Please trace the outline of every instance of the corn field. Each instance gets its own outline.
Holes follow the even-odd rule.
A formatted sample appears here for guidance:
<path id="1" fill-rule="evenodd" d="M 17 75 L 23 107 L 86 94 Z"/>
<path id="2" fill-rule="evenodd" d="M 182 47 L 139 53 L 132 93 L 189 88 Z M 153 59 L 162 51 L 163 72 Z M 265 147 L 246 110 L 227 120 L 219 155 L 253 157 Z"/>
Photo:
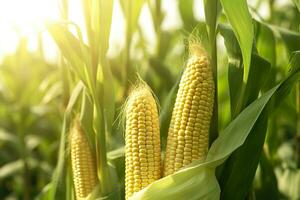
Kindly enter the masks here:
<path id="1" fill-rule="evenodd" d="M 0 67 L 0 199 L 7 200 L 94 200 L 218 200 L 286 200 L 300 200 L 300 0 L 93 0 L 56 0 L 55 4 L 57 11 L 55 19 L 44 20 L 40 29 L 36 30 L 34 36 L 14 30 L 17 38 L 14 51 L 5 53 L 3 41 L 7 40 L 11 48 L 14 44 L 4 35 L 5 29 L 1 25 L 7 18 L 0 19 Z M 52 44 L 56 53 L 50 60 L 47 56 Z M 79 10 L 75 12 L 81 19 L 75 18 L 72 9 L 77 2 Z M 26 11 L 23 17 L 20 13 L 17 19 L 21 22 L 26 16 Z M 38 12 L 33 6 L 27 14 Z M 33 39 L 36 45 L 31 48 Z"/>

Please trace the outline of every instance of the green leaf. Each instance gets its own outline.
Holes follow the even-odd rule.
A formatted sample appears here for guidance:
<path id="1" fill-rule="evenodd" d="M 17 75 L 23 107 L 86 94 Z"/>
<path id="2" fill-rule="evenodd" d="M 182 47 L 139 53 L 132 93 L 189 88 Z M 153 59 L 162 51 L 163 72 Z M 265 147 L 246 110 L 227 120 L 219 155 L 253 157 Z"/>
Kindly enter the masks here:
<path id="1" fill-rule="evenodd" d="M 249 191 L 249 189 L 252 183 L 253 179 L 261 153 L 265 138 L 266 131 L 267 127 L 268 113 L 265 109 L 257 123 L 247 138 L 243 146 L 233 153 L 229 159 L 226 162 L 222 170 L 222 174 L 220 180 L 222 195 L 221 194 L 222 199 L 244 199 Z M 299 61 L 300 53 L 294 53 L 291 62 L 292 69 L 290 74 L 283 84 L 280 85 L 280 89 L 276 91 L 274 98 L 278 103 L 283 101 L 283 100 L 290 92 L 292 87 L 299 78 L 300 71 L 298 66 L 295 64 L 295 60 Z M 238 176 L 237 173 L 238 170 L 243 176 Z M 239 187 L 238 192 L 235 188 Z M 299 65 L 300 61 L 296 63 Z"/>
<path id="2" fill-rule="evenodd" d="M 113 83 L 114 81 L 109 64 L 108 62 L 103 62 L 102 70 L 103 74 L 101 83 L 103 92 L 102 99 L 102 107 L 104 115 L 105 126 L 105 130 L 107 138 L 110 139 L 112 135 L 112 127 L 115 117 L 115 98 L 114 87 Z"/>
<path id="3" fill-rule="evenodd" d="M 241 96 L 241 92 L 242 86 L 243 88 L 245 84 L 243 81 L 243 72 L 244 74 L 241 51 L 237 40 L 231 28 L 227 25 L 219 24 L 219 29 L 220 33 L 223 37 L 228 56 L 228 79 L 229 89 L 230 99 L 231 117 L 234 118 L 239 112 L 237 107 L 239 103 Z"/>
<path id="4" fill-rule="evenodd" d="M 41 194 L 41 198 L 49 200 L 53 200 L 57 199 L 56 196 L 59 189 L 58 187 L 61 182 L 64 178 L 63 172 L 64 172 L 65 165 L 66 161 L 66 156 L 65 152 L 67 140 L 67 131 L 68 133 L 67 123 L 68 125 L 70 120 L 69 117 L 70 117 L 66 112 L 64 116 L 61 132 L 60 142 L 59 147 L 57 159 L 57 164 L 50 183 L 44 187 L 44 188 Z"/>
<path id="5" fill-rule="evenodd" d="M 256 45 L 259 55 L 265 59 L 270 63 L 271 63 L 271 66 L 275 66 L 276 64 L 276 43 L 274 34 L 271 28 L 268 27 L 268 25 L 258 22 L 257 23 L 257 34 Z"/>
<path id="6" fill-rule="evenodd" d="M 89 53 L 89 50 L 87 46 L 83 44 L 83 41 L 76 38 L 68 29 L 64 23 L 48 23 L 47 28 L 49 32 L 60 49 L 63 55 L 70 63 L 72 68 L 76 73 L 76 74 L 83 82 L 87 87 L 91 87 L 90 83 L 89 76 L 88 74 L 92 72 L 88 69 L 86 68 L 90 66 L 90 65 L 88 61 L 86 58 Z M 78 26 L 74 26 L 76 27 L 78 32 L 79 32 Z"/>
<path id="7" fill-rule="evenodd" d="M 73 90 L 71 95 L 66 109 L 66 113 L 71 113 L 71 112 L 73 109 L 78 100 L 78 98 L 82 91 L 84 86 L 83 86 L 82 82 L 78 82 L 74 89 Z"/>
<path id="8" fill-rule="evenodd" d="M 60 82 L 59 82 L 52 84 L 52 85 L 47 91 L 43 98 L 42 102 L 43 104 L 47 104 L 53 100 L 54 99 L 60 96 L 61 93 L 62 95 L 62 86 Z"/>
<path id="9" fill-rule="evenodd" d="M 118 183 L 113 181 L 111 178 L 113 174 L 110 173 L 107 163 L 107 157 L 106 152 L 110 143 L 112 132 L 113 121 L 115 113 L 115 99 L 114 92 L 113 79 L 109 65 L 108 61 L 105 59 L 101 60 L 100 67 L 97 74 L 96 91 L 97 91 L 93 96 L 93 100 L 95 112 L 94 116 L 93 125 L 95 130 L 96 136 L 96 144 L 98 161 L 97 165 L 102 166 L 98 168 L 98 174 L 100 179 L 103 180 L 100 185 L 101 190 L 101 194 L 105 196 L 113 192 L 113 186 Z"/>
<path id="10" fill-rule="evenodd" d="M 125 164 L 125 148 L 123 147 L 121 147 L 109 152 L 108 153 L 108 158 L 109 162 L 113 164 L 115 167 L 120 181 L 121 180 L 122 182 L 122 186 L 124 190 L 125 186 L 125 172 L 124 168 Z"/>
<path id="11" fill-rule="evenodd" d="M 178 4 L 181 17 L 184 23 L 184 27 L 187 31 L 191 31 L 193 28 L 197 23 L 197 22 L 194 17 L 194 11 L 193 13 L 194 4 L 194 0 L 179 0 L 179 4 Z"/>
<path id="12" fill-rule="evenodd" d="M 174 79 L 171 72 L 170 71 L 168 67 L 161 62 L 161 59 L 154 57 L 150 57 L 149 60 L 149 64 L 153 67 L 148 70 L 152 69 L 159 75 L 163 84 L 169 89 L 171 88 L 174 81 Z"/>
<path id="13" fill-rule="evenodd" d="M 297 7 L 300 13 L 300 0 L 293 0 L 293 1 Z"/>
<path id="14" fill-rule="evenodd" d="M 215 31 L 217 23 L 217 18 L 218 18 L 220 14 L 222 9 L 221 8 L 220 1 L 218 0 L 204 0 L 204 4 L 205 12 L 206 23 L 208 24 L 209 30 L 209 31 L 211 30 L 214 35 Z"/>
<path id="15" fill-rule="evenodd" d="M 9 132 L 4 129 L 0 128 L 0 147 L 2 142 L 6 143 L 9 142 L 14 144 L 18 144 L 18 138 L 13 134 Z"/>
<path id="16" fill-rule="evenodd" d="M 248 105 L 252 102 L 257 98 L 260 91 L 264 85 L 268 77 L 268 71 L 269 73 L 271 67 L 269 62 L 254 53 L 252 56 L 250 68 L 248 81 L 246 85 L 244 101 L 244 107 Z"/>
<path id="17" fill-rule="evenodd" d="M 220 183 L 222 193 L 221 194 L 221 199 L 233 199 L 231 200 L 245 199 L 250 190 L 255 173 L 259 160 L 266 133 L 267 127 L 268 117 L 268 113 L 266 109 L 265 109 L 260 116 L 257 121 L 247 138 L 244 144 L 236 151 L 232 154 L 230 158 L 226 161 L 225 165 L 222 170 L 222 175 L 219 181 Z M 237 186 L 240 189 L 236 190 Z M 238 169 L 239 173 L 236 173 Z M 243 176 L 239 175 L 243 173 Z"/>
<path id="18" fill-rule="evenodd" d="M 100 40 L 95 44 L 98 44 L 97 48 L 99 53 L 100 59 L 101 59 L 105 58 L 109 45 L 109 39 L 111 26 L 112 18 L 113 5 L 114 1 L 112 0 L 106 1 L 108 0 L 99 0 L 97 1 L 92 1 L 92 11 L 93 9 L 92 16 L 92 27 L 95 34 L 95 38 Z"/>
<path id="19" fill-rule="evenodd" d="M 250 65 L 252 48 L 254 35 L 254 30 L 251 16 L 248 10 L 247 1 L 245 0 L 221 0 L 222 6 L 231 25 L 238 41 L 241 49 L 243 59 L 244 67 L 244 74 L 243 79 L 246 83 L 247 82 Z"/>
<path id="20" fill-rule="evenodd" d="M 229 61 L 228 68 L 228 78 L 229 88 L 230 100 L 231 116 L 233 119 L 236 115 L 237 112 L 238 114 L 237 107 L 238 103 L 240 99 L 240 92 L 243 84 L 243 71 L 242 64 L 239 62 L 234 63 L 230 62 Z"/>
<path id="21" fill-rule="evenodd" d="M 0 179 L 1 181 L 9 177 L 15 177 L 19 175 L 22 175 L 22 173 L 24 170 L 24 161 L 20 159 L 19 159 L 8 163 L 6 163 L 0 167 Z M 28 167 L 33 170 L 38 170 L 37 168 L 44 164 L 44 163 L 37 162 L 39 161 L 37 160 L 29 157 L 27 160 L 27 167 Z"/>
<path id="22" fill-rule="evenodd" d="M 277 27 L 282 38 L 290 54 L 291 53 L 294 51 L 300 50 L 300 34 L 296 32 L 288 30 L 283 28 Z"/>
<path id="23" fill-rule="evenodd" d="M 162 108 L 163 108 L 160 113 L 159 119 L 160 121 L 160 131 L 161 135 L 162 149 L 165 149 L 166 145 L 167 138 L 169 126 L 171 120 L 172 114 L 173 109 L 177 95 L 177 90 L 178 92 L 179 85 L 181 78 L 181 77 L 182 72 L 178 77 L 176 82 L 168 94 L 164 103 L 163 104 Z"/>
<path id="24" fill-rule="evenodd" d="M 258 179 L 256 182 L 255 187 L 256 185 L 255 190 L 256 198 L 260 200 L 267 199 L 269 198 L 274 200 L 279 199 L 279 194 L 277 181 L 276 176 L 274 172 L 272 164 L 268 158 L 266 156 L 265 152 L 263 152 L 260 159 L 260 163 L 257 174 L 258 174 Z"/>
<path id="25" fill-rule="evenodd" d="M 270 64 L 265 60 L 259 56 L 255 53 L 252 53 L 251 56 L 252 57 L 249 70 L 248 81 L 246 84 L 243 80 L 243 73 L 244 75 L 243 67 L 241 52 L 236 38 L 232 30 L 228 26 L 220 25 L 219 28 L 221 34 L 224 38 L 225 44 L 228 54 L 229 63 L 228 68 L 228 79 L 230 94 L 231 114 L 233 118 L 246 106 L 256 99 L 260 91 L 264 85 L 267 77 L 270 70 Z M 242 93 L 242 89 L 244 89 L 244 93 Z"/>
<path id="26" fill-rule="evenodd" d="M 292 76 L 290 75 L 288 79 L 286 80 L 287 84 L 283 85 L 281 90 L 277 93 L 275 98 L 274 105 L 275 108 L 279 106 L 282 102 L 282 99 L 288 95 L 291 91 L 292 88 L 288 86 L 291 84 L 292 84 L 298 80 L 298 77 L 296 76 Z M 293 74 L 298 73 L 300 69 L 300 51 L 296 51 L 291 53 L 291 56 L 289 64 L 290 70 L 290 74 Z"/>
<path id="27" fill-rule="evenodd" d="M 217 57 L 217 51 L 216 34 L 217 22 L 219 15 L 221 11 L 220 7 L 221 7 L 219 0 L 205 0 L 204 3 L 205 16 L 208 29 L 208 33 L 210 46 L 209 51 L 211 58 L 211 64 L 213 73 L 213 77 L 215 84 L 214 105 L 213 111 L 212 122 L 210 125 L 209 141 L 209 145 L 210 144 L 217 138 L 219 133 L 219 129 L 218 124 L 219 120 L 218 95 L 218 78 Z"/>
<path id="28" fill-rule="evenodd" d="M 49 32 L 59 47 L 63 54 L 70 62 L 75 62 L 73 61 L 79 60 L 81 61 L 82 54 L 80 45 L 80 41 L 70 32 L 65 24 L 57 22 L 47 23 L 47 28 Z"/>
<path id="29" fill-rule="evenodd" d="M 218 29 L 223 37 L 227 52 L 228 53 L 229 61 L 236 62 L 241 62 L 242 58 L 241 51 L 238 41 L 233 31 L 229 25 L 223 24 L 219 24 L 218 27 Z"/>
<path id="30" fill-rule="evenodd" d="M 95 142 L 93 142 L 95 138 L 95 134 L 93 126 L 94 107 L 90 97 L 89 94 L 85 88 L 82 93 L 82 98 L 80 115 L 80 119 L 83 130 L 84 128 L 85 133 L 87 136 L 89 143 L 93 150 L 94 153 L 95 151 Z"/>
<path id="31" fill-rule="evenodd" d="M 6 163 L 2 166 L 0 168 L 0 180 L 2 180 L 10 176 L 14 176 L 22 171 L 24 167 L 24 163 L 23 160 L 17 160 L 12 162 Z"/>
<path id="32" fill-rule="evenodd" d="M 143 5 L 144 5 L 145 1 L 146 0 L 120 0 L 121 5 L 123 10 L 124 15 L 126 19 L 126 23 L 127 31 L 129 35 L 132 35 L 135 30 L 136 30 L 138 23 L 139 16 Z"/>

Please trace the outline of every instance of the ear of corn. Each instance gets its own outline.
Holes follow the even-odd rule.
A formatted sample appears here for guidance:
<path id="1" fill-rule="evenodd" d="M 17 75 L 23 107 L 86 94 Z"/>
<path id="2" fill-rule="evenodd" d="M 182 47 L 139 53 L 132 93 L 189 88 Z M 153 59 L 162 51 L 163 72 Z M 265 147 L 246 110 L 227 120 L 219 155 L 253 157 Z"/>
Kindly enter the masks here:
<path id="1" fill-rule="evenodd" d="M 212 115 L 214 99 L 214 85 L 211 66 L 210 67 L 210 62 L 206 52 L 199 44 L 194 44 L 190 46 L 191 56 L 188 61 L 184 72 L 181 79 L 173 111 L 168 134 L 166 153 L 164 168 L 164 176 L 171 174 L 195 160 L 200 159 L 204 159 L 206 155 L 208 147 L 208 141 L 210 122 Z"/>
<path id="2" fill-rule="evenodd" d="M 158 114 L 156 103 L 152 95 L 147 86 L 141 86 L 135 89 L 131 94 L 128 100 L 126 110 L 126 131 L 125 135 L 126 149 L 125 153 L 126 159 L 126 176 L 125 180 L 126 200 L 135 192 L 140 190 L 161 177 L 161 164 L 160 141 Z"/>
<path id="3" fill-rule="evenodd" d="M 73 176 L 74 188 L 75 186 L 76 199 L 80 199 L 85 198 L 92 192 L 94 188 L 97 184 L 97 177 L 95 167 L 95 163 L 88 141 L 85 134 L 80 126 L 79 122 L 76 121 L 75 125 L 71 130 L 70 140 L 71 156 L 71 160 Z"/>

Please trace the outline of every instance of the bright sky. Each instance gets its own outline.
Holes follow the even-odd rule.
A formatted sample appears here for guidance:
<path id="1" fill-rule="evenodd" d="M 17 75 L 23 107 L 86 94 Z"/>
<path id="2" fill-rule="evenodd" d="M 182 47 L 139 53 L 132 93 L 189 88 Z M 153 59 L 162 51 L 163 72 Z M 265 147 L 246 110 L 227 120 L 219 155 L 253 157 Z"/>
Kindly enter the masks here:
<path id="1" fill-rule="evenodd" d="M 56 47 L 51 38 L 47 33 L 44 26 L 45 22 L 51 20 L 60 20 L 60 15 L 59 6 L 58 4 L 59 0 L 2 0 L 0 3 L 0 61 L 5 55 L 14 53 L 20 37 L 25 36 L 29 38 L 29 50 L 35 50 L 37 47 L 37 36 L 39 32 L 43 31 L 43 40 L 44 44 L 47 48 L 45 52 L 46 57 L 52 59 L 56 57 L 57 53 Z M 120 49 L 119 47 L 123 45 L 124 41 L 123 42 L 124 37 L 120 37 L 120 33 L 124 32 L 124 27 L 123 25 L 124 21 L 120 6 L 117 0 L 115 0 L 113 19 L 110 42 L 111 42 L 111 49 Z M 163 25 L 163 29 L 175 29 L 180 27 L 181 23 L 178 11 L 176 0 L 163 0 L 162 3 L 163 10 L 166 15 Z M 149 9 L 145 6 L 142 10 L 139 22 L 143 27 L 146 39 L 152 44 L 155 43 L 154 34 Z M 69 19 L 83 28 L 84 24 L 82 15 L 81 0 L 69 0 Z M 194 12 L 197 19 L 204 19 L 204 13 L 202 9 L 201 11 Z M 202 0 L 195 0 L 195 8 L 202 7 Z"/>

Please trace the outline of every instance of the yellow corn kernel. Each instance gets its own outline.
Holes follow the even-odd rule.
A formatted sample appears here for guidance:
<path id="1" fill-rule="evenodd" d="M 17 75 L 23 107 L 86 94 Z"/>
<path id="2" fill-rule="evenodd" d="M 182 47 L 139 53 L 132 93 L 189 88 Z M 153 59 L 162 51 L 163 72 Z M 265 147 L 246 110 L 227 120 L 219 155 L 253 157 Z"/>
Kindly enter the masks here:
<path id="1" fill-rule="evenodd" d="M 80 126 L 79 121 L 76 121 L 75 124 L 71 130 L 70 137 L 71 160 L 73 176 L 73 180 L 75 189 L 76 199 L 80 199 L 85 198 L 92 192 L 94 188 L 97 184 L 97 177 L 95 167 L 95 161 L 92 154 L 88 141 L 85 134 Z"/>
<path id="2" fill-rule="evenodd" d="M 175 104 L 172 114 L 168 135 L 165 161 L 164 166 L 164 177 L 177 171 L 181 168 L 191 163 L 192 161 L 205 158 L 208 149 L 209 129 L 211 117 L 212 117 L 214 100 L 214 82 L 209 58 L 204 48 L 199 44 L 192 44 L 190 47 L 190 51 L 191 55 L 188 61 L 180 82 Z"/>
<path id="3" fill-rule="evenodd" d="M 158 114 L 157 106 L 152 94 L 147 86 L 142 85 L 133 90 L 128 99 L 126 110 L 126 122 L 125 145 L 126 168 L 125 173 L 125 194 L 127 200 L 133 193 L 139 191 L 154 181 L 161 177 L 161 161 L 160 138 Z"/>

